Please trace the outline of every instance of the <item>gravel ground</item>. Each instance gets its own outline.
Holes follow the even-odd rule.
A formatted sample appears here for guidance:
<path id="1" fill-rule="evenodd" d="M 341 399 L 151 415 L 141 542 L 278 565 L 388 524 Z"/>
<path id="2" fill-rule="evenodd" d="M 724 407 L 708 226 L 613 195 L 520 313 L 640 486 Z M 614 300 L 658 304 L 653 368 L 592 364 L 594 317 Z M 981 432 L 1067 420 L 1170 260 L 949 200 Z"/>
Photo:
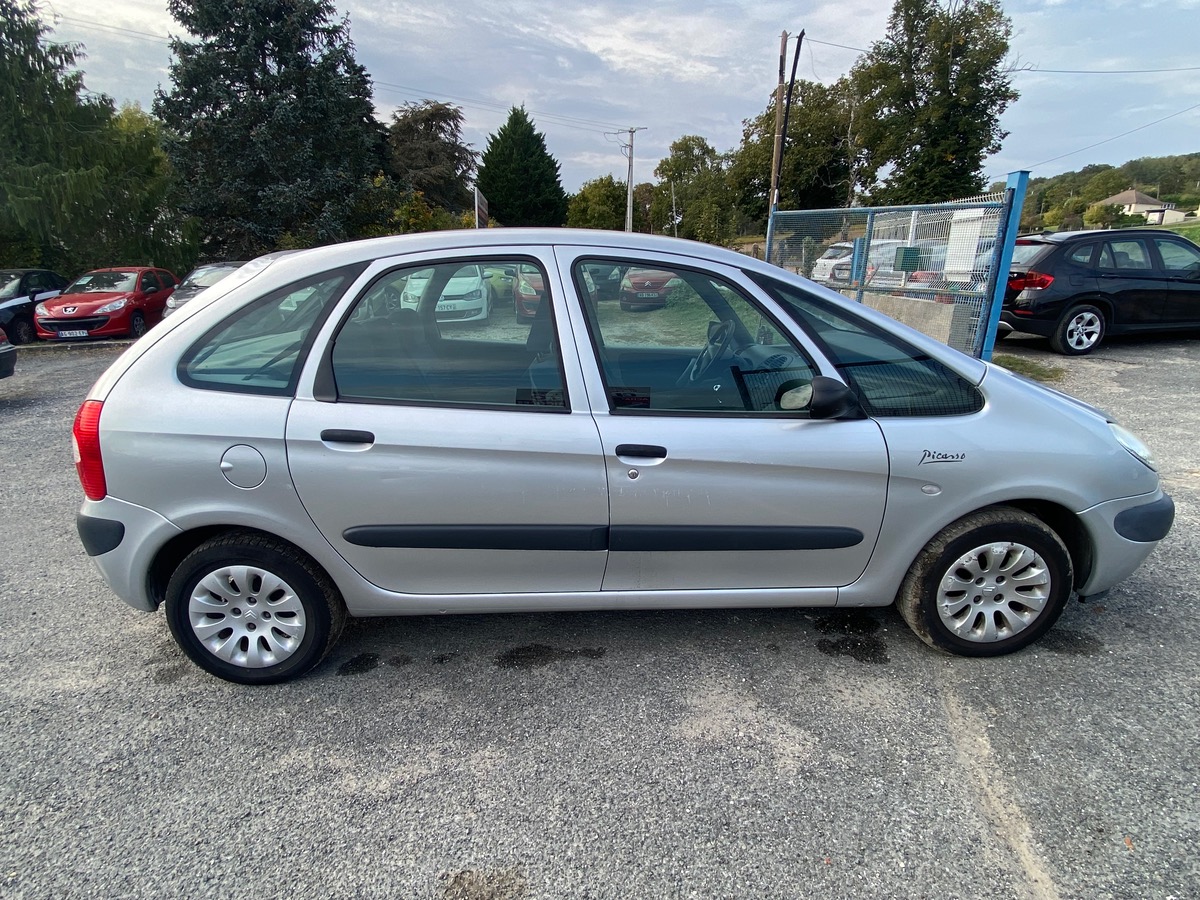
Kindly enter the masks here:
<path id="1" fill-rule="evenodd" d="M 949 658 L 920 645 L 892 610 L 844 613 L 782 610 L 482 616 L 355 621 L 327 662 L 299 683 L 247 690 L 204 676 L 173 646 L 162 617 L 134 612 L 109 593 L 78 544 L 73 521 L 81 495 L 71 462 L 70 421 L 88 386 L 120 350 L 112 345 L 22 348 L 16 377 L 0 382 L 0 495 L 4 540 L 0 566 L 0 745 L 0 889 L 5 897 L 651 898 L 668 897 L 1192 898 L 1200 895 L 1200 817 L 1196 591 L 1200 469 L 1196 448 L 1200 342 L 1116 340 L 1088 358 L 1067 360 L 1048 353 L 1044 341 L 1014 337 L 1000 349 L 1063 367 L 1062 388 L 1109 410 L 1153 445 L 1178 508 L 1176 528 L 1142 570 L 1100 602 L 1073 603 L 1046 641 L 1022 654 L 988 662 Z"/>

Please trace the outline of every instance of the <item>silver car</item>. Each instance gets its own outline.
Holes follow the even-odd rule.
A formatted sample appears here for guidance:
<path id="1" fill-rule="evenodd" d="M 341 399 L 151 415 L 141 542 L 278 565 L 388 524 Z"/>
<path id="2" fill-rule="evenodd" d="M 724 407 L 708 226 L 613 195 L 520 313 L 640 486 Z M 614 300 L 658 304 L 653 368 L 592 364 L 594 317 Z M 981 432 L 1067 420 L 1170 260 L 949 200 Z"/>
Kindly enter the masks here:
<path id="1" fill-rule="evenodd" d="M 923 641 L 959 655 L 990 656 L 1018 650 L 1047 632 L 1072 595 L 1099 595 L 1132 573 L 1169 531 L 1174 514 L 1144 443 L 1091 407 L 963 355 L 820 286 L 740 254 L 669 238 L 574 230 L 492 229 L 383 238 L 256 260 L 211 288 L 208 303 L 188 305 L 128 350 L 92 388 L 75 422 L 76 459 L 86 498 L 77 521 L 83 544 L 116 594 L 139 610 L 164 608 L 169 628 L 187 655 L 212 674 L 240 683 L 275 683 L 310 671 L 332 647 L 347 616 L 632 608 L 896 606 Z M 534 318 L 519 318 L 504 304 L 471 329 L 439 327 L 438 305 L 447 285 L 466 265 L 492 272 L 535 266 L 546 292 Z M 588 288 L 584 273 L 597 266 L 673 271 L 679 281 L 661 309 L 628 313 Z M 388 302 L 406 290 L 415 303 Z"/>

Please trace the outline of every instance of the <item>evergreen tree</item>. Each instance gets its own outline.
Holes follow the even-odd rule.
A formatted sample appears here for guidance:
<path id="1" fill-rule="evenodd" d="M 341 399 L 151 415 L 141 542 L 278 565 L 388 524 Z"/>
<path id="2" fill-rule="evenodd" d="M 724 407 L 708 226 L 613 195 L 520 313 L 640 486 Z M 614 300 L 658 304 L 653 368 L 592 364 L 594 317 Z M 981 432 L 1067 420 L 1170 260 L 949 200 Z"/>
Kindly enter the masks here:
<path id="1" fill-rule="evenodd" d="M 945 7 L 937 0 L 896 0 L 884 36 L 855 66 L 851 76 L 860 95 L 864 144 L 869 149 L 872 171 L 891 165 L 892 169 L 873 199 L 890 203 L 938 202 L 974 194 L 983 189 L 982 159 L 999 150 L 1005 134 L 999 127 L 1000 116 L 1017 97 L 1005 64 L 1012 27 L 997 0 L 951 0 Z"/>
<path id="2" fill-rule="evenodd" d="M 390 171 L 399 183 L 423 194 L 428 203 L 444 209 L 459 211 L 472 205 L 470 182 L 476 167 L 476 154 L 462 139 L 463 113 L 459 107 L 431 100 L 425 100 L 418 103 L 409 103 L 393 114 L 387 137 Z"/>
<path id="3" fill-rule="evenodd" d="M 488 139 L 477 177 L 477 185 L 488 201 L 490 218 L 504 225 L 513 226 L 561 226 L 567 219 L 568 198 L 561 185 L 559 165 L 547 151 L 544 136 L 536 131 L 524 108 L 513 107 L 506 123 Z"/>
<path id="4" fill-rule="evenodd" d="M 241 258 L 279 247 L 303 247 L 353 238 L 363 226 L 355 214 L 373 204 L 363 203 L 362 194 L 372 189 L 380 155 L 380 126 L 374 118 L 369 78 L 355 60 L 346 20 L 337 20 L 331 0 L 168 0 L 169 12 L 198 41 L 172 40 L 171 90 L 157 92 L 154 110 L 170 130 L 167 151 L 182 181 L 180 206 L 202 222 L 207 254 Z"/>

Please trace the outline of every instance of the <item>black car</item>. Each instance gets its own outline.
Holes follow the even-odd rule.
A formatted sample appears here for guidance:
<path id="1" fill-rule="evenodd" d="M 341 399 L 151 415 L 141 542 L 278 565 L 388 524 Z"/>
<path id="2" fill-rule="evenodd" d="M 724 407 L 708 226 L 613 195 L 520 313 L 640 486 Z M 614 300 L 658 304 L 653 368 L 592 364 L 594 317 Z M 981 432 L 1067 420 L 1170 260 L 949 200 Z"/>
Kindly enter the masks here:
<path id="1" fill-rule="evenodd" d="M 29 268 L 25 269 L 0 269 L 0 328 L 4 329 L 13 345 L 28 343 L 37 339 L 33 318 L 33 310 L 38 302 L 58 296 L 67 284 L 67 279 L 50 270 Z"/>
<path id="2" fill-rule="evenodd" d="M 1048 337 L 1056 352 L 1077 356 L 1092 351 L 1109 334 L 1200 328 L 1200 248 L 1172 231 L 1141 228 L 1101 231 L 1070 232 L 1020 237 L 1016 242 L 1001 319 L 1001 332 L 1020 331 Z"/>
<path id="3" fill-rule="evenodd" d="M 10 342 L 4 330 L 0 327 L 0 378 L 12 376 L 15 370 L 16 351 Z"/>

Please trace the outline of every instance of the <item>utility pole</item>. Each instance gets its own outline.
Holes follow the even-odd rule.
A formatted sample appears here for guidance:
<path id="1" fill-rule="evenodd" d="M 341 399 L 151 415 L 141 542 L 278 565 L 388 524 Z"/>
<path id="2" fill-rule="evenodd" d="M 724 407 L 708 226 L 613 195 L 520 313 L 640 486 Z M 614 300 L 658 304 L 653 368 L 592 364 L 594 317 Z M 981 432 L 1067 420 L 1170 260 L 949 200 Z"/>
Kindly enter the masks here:
<path id="1" fill-rule="evenodd" d="M 781 33 L 778 81 L 775 102 L 775 130 L 773 155 L 771 171 L 770 192 L 768 198 L 768 207 L 772 212 L 778 203 L 778 186 L 783 137 L 784 92 L 788 34 L 786 30 Z"/>
<path id="2" fill-rule="evenodd" d="M 628 143 L 621 142 L 622 153 L 628 157 L 627 191 L 627 204 L 625 232 L 633 232 L 633 167 L 634 155 L 633 151 L 634 135 L 636 131 L 646 130 L 646 127 L 631 127 L 626 130 L 628 137 Z"/>

